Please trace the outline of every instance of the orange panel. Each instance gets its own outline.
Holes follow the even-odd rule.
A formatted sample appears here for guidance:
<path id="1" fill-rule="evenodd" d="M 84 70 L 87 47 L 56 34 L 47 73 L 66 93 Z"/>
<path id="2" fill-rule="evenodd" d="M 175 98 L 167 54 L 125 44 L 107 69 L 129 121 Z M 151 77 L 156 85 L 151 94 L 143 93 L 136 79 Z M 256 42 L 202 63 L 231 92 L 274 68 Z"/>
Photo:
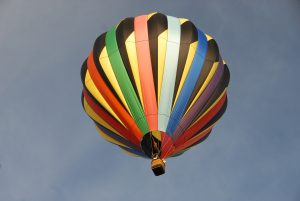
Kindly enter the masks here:
<path id="1" fill-rule="evenodd" d="M 95 85 L 104 98 L 116 114 L 128 129 L 128 130 L 140 140 L 142 139 L 142 134 L 140 130 L 137 126 L 135 122 L 132 118 L 123 107 L 116 98 L 107 86 L 106 84 L 98 72 L 98 71 L 95 65 L 93 57 L 93 52 L 91 52 L 88 58 L 87 65 L 88 65 L 88 69 Z"/>

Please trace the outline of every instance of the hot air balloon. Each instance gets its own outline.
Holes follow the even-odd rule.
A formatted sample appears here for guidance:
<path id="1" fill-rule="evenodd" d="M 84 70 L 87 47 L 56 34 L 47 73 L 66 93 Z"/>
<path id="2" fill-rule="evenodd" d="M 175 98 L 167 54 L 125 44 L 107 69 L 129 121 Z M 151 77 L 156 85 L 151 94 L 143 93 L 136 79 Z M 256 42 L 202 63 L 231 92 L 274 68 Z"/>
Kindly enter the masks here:
<path id="1" fill-rule="evenodd" d="M 92 50 L 82 65 L 81 76 L 83 85 L 82 104 L 85 111 L 94 122 L 97 130 L 104 139 L 118 146 L 124 152 L 130 155 L 151 159 L 151 167 L 156 176 L 165 173 L 165 158 L 179 156 L 192 147 L 204 141 L 211 132 L 213 127 L 226 110 L 227 102 L 227 90 L 230 74 L 227 66 L 221 56 L 216 42 L 212 37 L 202 32 L 189 20 L 165 15 L 160 13 L 151 13 L 151 14 L 127 18 L 97 38 Z"/>

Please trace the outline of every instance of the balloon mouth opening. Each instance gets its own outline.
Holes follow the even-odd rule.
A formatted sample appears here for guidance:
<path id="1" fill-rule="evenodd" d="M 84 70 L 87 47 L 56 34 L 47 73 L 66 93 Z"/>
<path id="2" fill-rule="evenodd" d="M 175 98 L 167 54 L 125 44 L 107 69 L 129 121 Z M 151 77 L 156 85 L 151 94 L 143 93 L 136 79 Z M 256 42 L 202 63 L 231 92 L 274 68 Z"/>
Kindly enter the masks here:
<path id="1" fill-rule="evenodd" d="M 150 131 L 150 132 L 144 135 L 142 140 L 141 143 L 141 147 L 144 153 L 151 159 L 155 158 L 160 157 L 162 149 L 161 151 L 161 147 L 162 143 L 161 140 L 161 136 L 159 136 L 157 135 L 157 131 Z"/>
<path id="2" fill-rule="evenodd" d="M 166 167 L 164 160 L 160 158 L 153 158 L 151 162 L 151 167 L 153 172 L 155 176 L 159 176 L 165 173 L 165 165 Z"/>

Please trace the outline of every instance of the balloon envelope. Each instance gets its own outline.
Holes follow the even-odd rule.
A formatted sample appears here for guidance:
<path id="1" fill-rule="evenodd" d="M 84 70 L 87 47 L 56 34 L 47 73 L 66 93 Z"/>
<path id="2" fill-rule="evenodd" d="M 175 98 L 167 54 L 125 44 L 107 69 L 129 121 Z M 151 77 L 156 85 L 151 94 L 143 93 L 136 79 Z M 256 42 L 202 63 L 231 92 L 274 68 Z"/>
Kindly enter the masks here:
<path id="1" fill-rule="evenodd" d="M 229 81 L 229 71 L 226 64 L 222 59 L 216 42 L 212 37 L 202 32 L 190 21 L 186 19 L 173 17 L 158 13 L 123 19 L 120 23 L 98 37 L 90 54 L 82 66 L 81 74 L 83 86 L 82 103 L 85 111 L 95 123 L 97 130 L 103 138 L 112 143 L 119 146 L 123 151 L 131 155 L 149 158 L 165 158 L 177 156 L 206 139 L 213 127 L 226 110 L 227 100 L 227 88 Z"/>

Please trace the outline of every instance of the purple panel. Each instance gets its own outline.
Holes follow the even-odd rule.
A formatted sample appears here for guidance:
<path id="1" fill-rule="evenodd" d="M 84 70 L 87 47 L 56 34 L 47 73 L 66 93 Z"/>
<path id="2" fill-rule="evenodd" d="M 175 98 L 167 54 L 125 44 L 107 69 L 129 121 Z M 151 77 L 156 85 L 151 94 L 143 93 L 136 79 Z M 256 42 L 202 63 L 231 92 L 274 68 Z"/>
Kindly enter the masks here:
<path id="1" fill-rule="evenodd" d="M 192 123 L 199 113 L 203 108 L 213 93 L 217 85 L 220 81 L 222 77 L 224 71 L 224 67 L 223 62 L 221 56 L 219 62 L 216 72 L 209 83 L 203 92 L 194 104 L 189 111 L 182 119 L 179 124 L 174 133 L 173 139 L 176 140 L 189 126 Z"/>

